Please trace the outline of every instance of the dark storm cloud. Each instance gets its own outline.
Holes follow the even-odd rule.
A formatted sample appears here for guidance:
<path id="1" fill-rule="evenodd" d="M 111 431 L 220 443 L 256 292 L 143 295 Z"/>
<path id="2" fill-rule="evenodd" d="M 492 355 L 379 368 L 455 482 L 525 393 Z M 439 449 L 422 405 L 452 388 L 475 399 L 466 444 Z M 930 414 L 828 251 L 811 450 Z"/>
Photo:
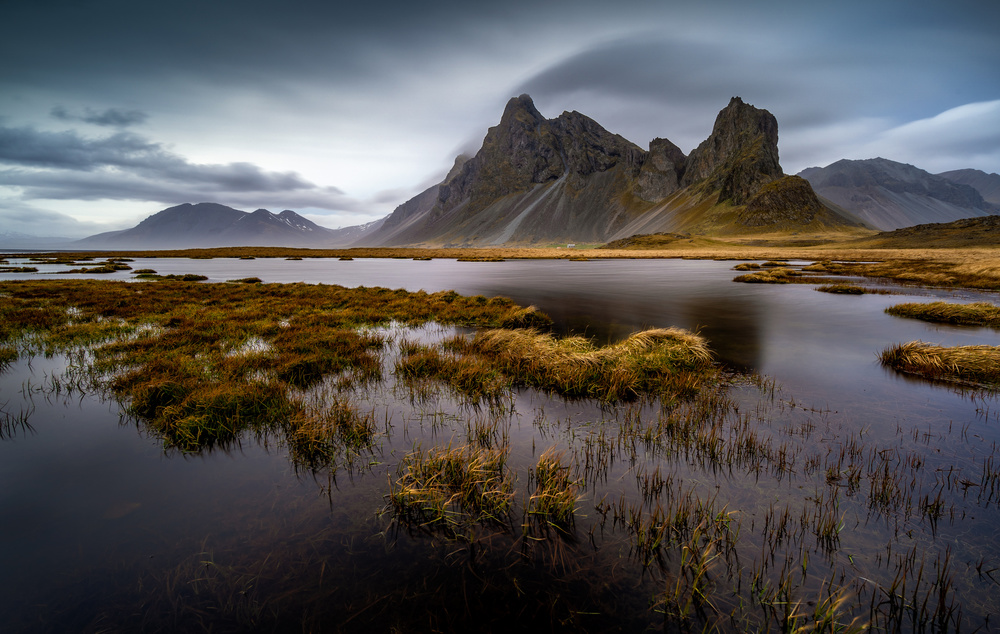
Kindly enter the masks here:
<path id="1" fill-rule="evenodd" d="M 280 199 L 285 204 L 332 209 L 352 209 L 358 204 L 334 187 L 319 187 L 293 172 L 268 172 L 248 162 L 236 162 L 225 164 L 194 164 L 137 134 L 121 132 L 102 138 L 85 138 L 73 131 L 51 132 L 37 130 L 31 127 L 0 127 L 0 162 L 17 167 L 0 171 L 0 185 L 20 188 L 28 198 L 95 200 L 99 199 L 188 201 L 205 199 L 246 200 Z"/>
<path id="2" fill-rule="evenodd" d="M 64 106 L 55 106 L 50 113 L 52 117 L 64 121 L 78 121 L 106 127 L 124 128 L 145 122 L 149 117 L 146 113 L 136 110 L 125 110 L 110 108 L 100 112 L 87 108 L 82 115 L 70 113 Z"/>

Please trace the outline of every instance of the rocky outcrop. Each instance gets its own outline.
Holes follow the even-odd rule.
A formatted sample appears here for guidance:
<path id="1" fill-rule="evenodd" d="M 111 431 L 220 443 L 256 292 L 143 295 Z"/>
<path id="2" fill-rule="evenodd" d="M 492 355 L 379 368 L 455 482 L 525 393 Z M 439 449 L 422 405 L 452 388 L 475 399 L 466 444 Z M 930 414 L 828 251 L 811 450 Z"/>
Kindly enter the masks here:
<path id="1" fill-rule="evenodd" d="M 639 197 L 648 202 L 655 202 L 661 200 L 681 188 L 680 182 L 683 175 L 687 159 L 681 150 L 667 139 L 657 138 L 650 142 L 650 147 L 639 173 L 637 185 L 637 193 Z"/>
<path id="2" fill-rule="evenodd" d="M 682 185 L 689 186 L 704 180 L 708 189 L 720 191 L 719 201 L 728 201 L 735 205 L 743 205 L 763 184 L 784 176 L 777 156 L 778 126 L 775 117 L 769 112 L 745 103 L 738 97 L 733 97 L 728 106 L 718 114 L 711 135 L 694 150 L 687 159 Z"/>
<path id="3" fill-rule="evenodd" d="M 524 193 L 539 185 L 553 182 L 564 176 L 569 176 L 574 186 L 581 187 L 587 176 L 599 172 L 605 172 L 621 164 L 628 172 L 637 172 L 646 154 L 640 148 L 618 135 L 612 134 L 591 119 L 577 112 L 566 112 L 556 119 L 547 121 L 538 111 L 527 94 L 509 100 L 498 125 L 489 129 L 479 153 L 463 164 L 459 172 L 441 185 L 438 200 L 439 209 L 444 213 L 468 200 L 467 215 L 487 207 L 498 199 L 511 194 Z"/>
<path id="4" fill-rule="evenodd" d="M 820 202 L 816 194 L 806 180 L 798 176 L 787 176 L 766 184 L 750 199 L 738 217 L 738 221 L 743 225 L 749 227 L 761 227 L 797 224 L 804 225 L 812 222 L 826 212 L 826 209 Z"/>

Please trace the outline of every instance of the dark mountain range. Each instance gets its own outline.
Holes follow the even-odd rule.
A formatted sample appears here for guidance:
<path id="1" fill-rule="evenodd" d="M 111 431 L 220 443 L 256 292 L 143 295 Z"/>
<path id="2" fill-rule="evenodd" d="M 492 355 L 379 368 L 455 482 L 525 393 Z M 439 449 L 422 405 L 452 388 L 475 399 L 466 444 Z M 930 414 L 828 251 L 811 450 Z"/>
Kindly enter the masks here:
<path id="1" fill-rule="evenodd" d="M 471 158 L 459 157 L 446 179 L 398 207 L 379 228 L 357 244 L 386 246 L 410 244 L 464 246 L 566 242 L 601 242 L 638 233 L 690 231 L 716 235 L 859 228 L 860 223 L 845 212 L 820 201 L 805 180 L 784 176 L 778 161 L 776 119 L 769 113 L 734 98 L 719 114 L 711 135 L 688 156 L 667 139 L 654 139 L 646 151 L 578 112 L 565 112 L 556 119 L 544 119 L 526 94 L 509 101 L 498 125 L 489 129 L 480 150 Z"/>
<path id="2" fill-rule="evenodd" d="M 799 175 L 809 181 L 817 194 L 848 210 L 866 222 L 881 230 L 891 230 L 919 224 L 946 222 L 1000 212 L 1000 208 L 990 203 L 974 188 L 940 176 L 936 176 L 914 166 L 880 158 L 862 160 L 841 160 L 822 168 L 814 167 L 802 171 Z"/>
<path id="3" fill-rule="evenodd" d="M 150 216 L 131 229 L 98 234 L 75 242 L 73 247 L 100 248 L 147 248 L 152 249 L 233 246 L 260 246 L 327 247 L 344 246 L 356 240 L 366 232 L 375 229 L 380 222 L 334 230 L 322 227 L 287 209 L 275 215 L 264 208 L 248 213 L 219 204 L 206 202 L 195 204 L 187 203 L 168 208 Z"/>
<path id="4" fill-rule="evenodd" d="M 996 205 L 1000 205 L 1000 175 L 993 173 L 987 173 L 983 171 L 974 169 L 960 169 L 941 173 L 937 175 L 956 183 L 970 186 L 977 190 L 986 202 Z"/>

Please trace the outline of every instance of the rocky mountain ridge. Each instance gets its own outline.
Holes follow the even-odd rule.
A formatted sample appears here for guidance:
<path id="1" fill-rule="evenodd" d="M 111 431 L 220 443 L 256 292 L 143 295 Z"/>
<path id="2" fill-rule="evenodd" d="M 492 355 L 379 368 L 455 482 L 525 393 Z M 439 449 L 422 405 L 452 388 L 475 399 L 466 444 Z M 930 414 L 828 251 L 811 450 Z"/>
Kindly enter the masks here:
<path id="1" fill-rule="evenodd" d="M 847 209 L 875 228 L 886 231 L 920 224 L 948 222 L 964 218 L 984 216 L 1000 212 L 1000 206 L 987 202 L 975 188 L 944 177 L 931 174 L 915 166 L 882 158 L 861 160 L 841 160 L 822 168 L 816 167 L 804 170 L 798 174 L 810 182 L 817 194 Z"/>
<path id="2" fill-rule="evenodd" d="M 807 183 L 786 179 L 778 162 L 778 125 L 774 115 L 735 98 L 719 113 L 710 136 L 688 156 L 666 138 L 653 139 L 648 151 L 600 126 L 597 122 L 577 112 L 566 112 L 551 120 L 541 115 L 527 94 L 509 100 L 498 124 L 489 129 L 476 156 L 459 159 L 446 179 L 399 206 L 378 230 L 365 237 L 358 245 L 379 246 L 413 245 L 476 246 L 562 242 L 603 242 L 637 232 L 698 230 L 719 234 L 797 228 L 805 230 L 836 227 L 857 228 L 861 224 L 849 215 L 820 202 Z M 766 198 L 755 198 L 764 186 L 775 183 Z"/>
<path id="3" fill-rule="evenodd" d="M 959 169 L 936 174 L 958 184 L 971 186 L 978 191 L 985 201 L 1000 206 L 1000 175 L 975 169 Z"/>

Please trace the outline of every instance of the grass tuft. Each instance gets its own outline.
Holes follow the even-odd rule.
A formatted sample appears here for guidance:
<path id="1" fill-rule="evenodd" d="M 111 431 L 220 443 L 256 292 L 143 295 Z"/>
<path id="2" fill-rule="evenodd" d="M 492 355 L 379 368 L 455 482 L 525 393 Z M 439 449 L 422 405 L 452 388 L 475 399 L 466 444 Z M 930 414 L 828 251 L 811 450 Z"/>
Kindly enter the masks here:
<path id="1" fill-rule="evenodd" d="M 816 288 L 817 291 L 835 294 L 840 294 L 861 295 L 866 293 L 866 290 L 862 287 L 854 284 L 843 283 L 839 284 L 832 284 L 822 285 Z"/>
<path id="2" fill-rule="evenodd" d="M 681 329 L 668 328 L 640 332 L 617 344 L 598 349 L 581 337 L 557 339 L 548 334 L 525 330 L 492 330 L 479 332 L 470 340 L 456 340 L 451 343 L 459 351 L 485 358 L 514 382 L 547 390 L 569 397 L 595 398 L 608 402 L 634 399 L 644 394 L 691 395 L 713 374 L 712 356 L 703 338 Z"/>
<path id="3" fill-rule="evenodd" d="M 889 347 L 880 354 L 881 363 L 898 371 L 937 380 L 954 381 L 977 384 L 1000 389 L 1000 347 L 975 345 L 971 346 L 945 347 L 914 341 Z"/>
<path id="4" fill-rule="evenodd" d="M 907 303 L 899 304 L 886 308 L 885 312 L 891 315 L 918 319 L 930 322 L 961 325 L 984 326 L 995 328 L 1000 328 L 1000 307 L 986 302 L 980 302 L 968 304 L 959 304 L 937 301 L 928 303 Z"/>
<path id="5" fill-rule="evenodd" d="M 534 471 L 535 489 L 529 500 L 527 508 L 528 513 L 537 517 L 549 525 L 562 529 L 566 529 L 572 526 L 575 516 L 578 484 L 570 478 L 570 467 L 564 464 L 564 457 L 552 447 L 541 455 Z"/>
<path id="6" fill-rule="evenodd" d="M 470 446 L 453 447 L 449 446 L 424 452 L 418 449 L 406 455 L 399 464 L 399 476 L 388 494 L 389 506 L 397 519 L 412 526 L 449 533 L 466 528 L 470 524 L 506 524 L 513 500 L 513 488 L 506 469 L 507 448 L 485 448 Z"/>

